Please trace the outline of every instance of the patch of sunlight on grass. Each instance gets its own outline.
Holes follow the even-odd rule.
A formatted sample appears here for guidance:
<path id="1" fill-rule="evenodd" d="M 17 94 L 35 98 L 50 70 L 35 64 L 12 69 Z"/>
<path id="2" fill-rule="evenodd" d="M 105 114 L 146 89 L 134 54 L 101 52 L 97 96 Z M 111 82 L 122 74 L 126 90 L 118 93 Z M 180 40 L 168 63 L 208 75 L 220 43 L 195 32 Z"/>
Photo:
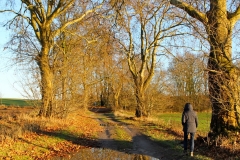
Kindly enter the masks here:
<path id="1" fill-rule="evenodd" d="M 5 157 L 11 157 L 11 159 L 18 160 L 22 160 L 27 159 L 25 160 L 30 160 L 34 159 L 32 157 L 33 154 L 36 154 L 33 148 L 37 146 L 27 142 L 16 142 L 12 144 L 1 148 L 0 153 L 0 159 L 8 159 Z"/>
<path id="2" fill-rule="evenodd" d="M 132 148 L 132 142 L 131 144 L 132 138 L 127 132 L 126 134 L 126 131 L 124 129 L 119 126 L 115 126 L 116 135 L 114 135 L 114 139 L 117 140 L 119 145 L 118 146 L 119 150 L 120 149 Z"/>
<path id="3" fill-rule="evenodd" d="M 24 155 L 20 157 L 13 157 L 14 160 L 34 160 L 28 156 L 24 156 Z"/>
<path id="4" fill-rule="evenodd" d="M 83 136 L 88 138 L 92 138 L 97 137 L 97 133 L 103 129 L 96 120 L 96 119 L 80 111 L 76 111 L 70 114 L 66 119 L 48 118 L 41 118 L 33 116 L 27 114 L 23 114 L 19 115 L 17 120 L 7 118 L 0 121 L 1 128 L 2 125 L 6 127 L 14 125 L 16 126 L 10 128 L 15 128 L 19 126 L 21 130 L 21 134 L 16 137 L 8 134 L 2 134 L 6 132 L 5 131 L 0 134 L 2 142 L 2 144 L 0 140 L 0 159 L 5 159 L 9 158 L 14 160 L 19 158 L 31 160 L 39 157 L 43 157 L 51 154 L 51 152 L 65 147 L 64 143 L 70 141 L 73 139 Z M 71 143 L 68 145 L 74 148 L 76 146 L 71 146 Z M 6 137 L 10 137 L 7 140 Z M 17 132 L 13 132 L 14 134 Z"/>
<path id="5" fill-rule="evenodd" d="M 3 159 L 3 157 L 6 157 L 8 152 L 5 150 L 4 151 L 0 150 L 0 159 Z"/>
<path id="6" fill-rule="evenodd" d="M 126 117 L 134 117 L 134 113 L 132 112 L 120 110 L 116 111 L 114 113 L 115 116 Z"/>
<path id="7" fill-rule="evenodd" d="M 63 139 L 61 137 L 55 136 L 41 136 L 37 137 L 38 138 L 32 140 L 31 143 L 35 144 L 36 145 L 40 146 L 44 148 L 46 148 L 51 145 L 54 145 L 62 141 Z"/>
<path id="8" fill-rule="evenodd" d="M 126 131 L 118 126 L 116 128 L 117 139 L 120 140 L 124 140 L 131 141 L 132 139 L 132 137 L 127 133 L 126 132 Z"/>

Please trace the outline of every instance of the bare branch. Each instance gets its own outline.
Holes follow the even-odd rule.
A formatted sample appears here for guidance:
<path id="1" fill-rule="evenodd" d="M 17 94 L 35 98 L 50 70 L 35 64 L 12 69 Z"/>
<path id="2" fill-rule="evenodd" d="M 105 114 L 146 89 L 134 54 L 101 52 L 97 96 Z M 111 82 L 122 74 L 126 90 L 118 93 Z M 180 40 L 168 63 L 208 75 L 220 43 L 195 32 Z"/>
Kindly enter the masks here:
<path id="1" fill-rule="evenodd" d="M 203 23 L 207 23 L 208 22 L 208 18 L 207 18 L 206 14 L 203 13 L 199 11 L 191 5 L 188 4 L 184 2 L 181 2 L 177 0 L 170 0 L 170 3 L 175 6 L 185 11 L 191 16 L 192 16 L 192 17 L 197 19 Z"/>
<path id="2" fill-rule="evenodd" d="M 40 11 L 42 20 L 45 21 L 46 19 L 46 14 L 44 10 L 44 8 L 41 1 L 42 0 L 38 0 L 38 3 L 40 7 Z"/>
<path id="3" fill-rule="evenodd" d="M 232 13 L 228 13 L 228 19 L 230 20 L 232 27 L 234 26 L 236 22 L 240 19 L 240 5 L 239 5 L 236 10 L 236 11 Z"/>
<path id="4" fill-rule="evenodd" d="M 11 12 L 15 14 L 17 15 L 15 16 L 19 16 L 25 19 L 29 22 L 30 22 L 30 18 L 19 13 L 14 11 L 15 10 L 0 10 L 0 13 L 7 12 Z"/>
<path id="5" fill-rule="evenodd" d="M 73 4 L 75 0 L 72 0 L 65 5 L 63 4 L 63 0 L 60 0 L 55 10 L 54 10 L 51 15 L 47 15 L 49 16 L 48 19 L 50 23 L 52 22 L 55 17 L 63 13 L 68 9 L 69 9 L 70 6 L 73 5 Z M 50 12 L 51 13 L 50 9 L 48 12 Z M 61 11 L 62 6 L 63 8 Z"/>
<path id="6" fill-rule="evenodd" d="M 98 6 L 93 9 L 87 11 L 80 17 L 67 22 L 68 23 L 66 23 L 61 27 L 58 29 L 53 33 L 53 37 L 54 37 L 61 33 L 61 31 L 62 31 L 68 26 L 75 23 L 79 22 L 83 19 L 89 14 L 96 11 L 99 7 L 100 9 L 102 5 L 100 5 Z"/>

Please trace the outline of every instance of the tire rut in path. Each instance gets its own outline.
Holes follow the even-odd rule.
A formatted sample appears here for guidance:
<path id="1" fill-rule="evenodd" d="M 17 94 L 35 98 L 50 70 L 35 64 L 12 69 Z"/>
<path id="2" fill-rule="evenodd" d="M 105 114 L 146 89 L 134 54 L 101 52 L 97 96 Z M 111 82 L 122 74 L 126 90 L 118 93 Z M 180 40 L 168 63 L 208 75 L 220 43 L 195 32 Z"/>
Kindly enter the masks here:
<path id="1" fill-rule="evenodd" d="M 113 139 L 113 135 L 115 134 L 115 125 L 121 125 L 125 132 L 129 134 L 132 138 L 132 148 L 130 149 L 124 150 L 120 150 L 121 151 L 132 154 L 146 155 L 152 157 L 162 160 L 168 159 L 169 160 L 169 154 L 165 154 L 169 152 L 168 150 L 162 147 L 155 142 L 153 141 L 145 135 L 142 134 L 138 129 L 131 125 L 124 124 L 120 122 L 118 122 L 110 118 L 108 120 L 109 124 L 104 122 L 100 119 L 98 119 L 100 124 L 104 127 L 104 131 L 99 134 L 99 141 L 101 145 L 102 148 L 106 148 L 114 150 L 119 150 L 116 140 Z"/>

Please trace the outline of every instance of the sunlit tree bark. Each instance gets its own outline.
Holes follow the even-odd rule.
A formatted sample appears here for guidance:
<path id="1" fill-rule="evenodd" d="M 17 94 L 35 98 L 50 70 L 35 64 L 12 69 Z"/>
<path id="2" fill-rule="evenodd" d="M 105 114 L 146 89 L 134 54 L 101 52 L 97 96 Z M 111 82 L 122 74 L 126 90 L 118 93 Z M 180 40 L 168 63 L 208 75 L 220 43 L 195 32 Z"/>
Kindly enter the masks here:
<path id="1" fill-rule="evenodd" d="M 206 32 L 208 36 L 208 41 L 210 45 L 210 50 L 208 62 L 208 81 L 210 97 L 212 104 L 212 112 L 211 129 L 214 134 L 225 134 L 229 130 L 235 129 L 239 127 L 239 101 L 237 83 L 237 70 L 232 61 L 232 34 L 233 28 L 236 23 L 240 18 L 240 4 L 238 3 L 235 4 L 235 10 L 232 12 L 228 12 L 227 7 L 228 3 L 235 3 L 234 1 L 220 0 L 215 0 L 205 1 L 205 7 L 207 3 L 209 5 L 205 9 L 206 11 L 201 11 L 197 9 L 197 5 L 191 5 L 187 2 L 176 0 L 171 0 L 170 3 L 183 10 L 193 17 L 200 21 L 205 27 Z"/>

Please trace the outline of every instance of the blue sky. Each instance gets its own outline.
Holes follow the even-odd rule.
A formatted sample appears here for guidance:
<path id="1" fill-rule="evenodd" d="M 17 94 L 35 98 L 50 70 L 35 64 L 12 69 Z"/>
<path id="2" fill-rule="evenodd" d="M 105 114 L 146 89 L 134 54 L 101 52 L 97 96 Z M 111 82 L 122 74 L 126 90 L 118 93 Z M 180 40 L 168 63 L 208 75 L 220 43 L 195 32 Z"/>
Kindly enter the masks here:
<path id="1" fill-rule="evenodd" d="M 15 68 L 9 66 L 9 59 L 10 53 L 5 50 L 4 49 L 4 45 L 7 41 L 9 38 L 9 33 L 5 28 L 0 25 L 0 34 L 1 32 L 0 39 L 0 98 L 25 98 L 20 94 L 23 94 L 23 92 L 21 88 L 18 84 L 18 83 L 20 80 L 17 75 L 19 74 L 15 71 Z M 0 13 L 0 19 L 4 18 Z"/>
<path id="2" fill-rule="evenodd" d="M 25 97 L 21 95 L 24 94 L 23 90 L 19 84 L 19 80 L 20 82 L 21 80 L 18 75 L 19 75 L 19 70 L 18 73 L 15 71 L 16 68 L 10 66 L 11 63 L 9 63 L 10 61 L 11 53 L 6 50 L 4 50 L 4 46 L 5 44 L 9 39 L 9 33 L 11 32 L 7 31 L 3 26 L 2 28 L 3 23 L 12 18 L 11 17 L 9 14 L 5 14 L 1 13 L 0 16 L 0 98 L 25 98 Z M 5 3 L 6 1 L 1 0 L 0 3 L 1 8 L 0 9 L 4 9 Z"/>

